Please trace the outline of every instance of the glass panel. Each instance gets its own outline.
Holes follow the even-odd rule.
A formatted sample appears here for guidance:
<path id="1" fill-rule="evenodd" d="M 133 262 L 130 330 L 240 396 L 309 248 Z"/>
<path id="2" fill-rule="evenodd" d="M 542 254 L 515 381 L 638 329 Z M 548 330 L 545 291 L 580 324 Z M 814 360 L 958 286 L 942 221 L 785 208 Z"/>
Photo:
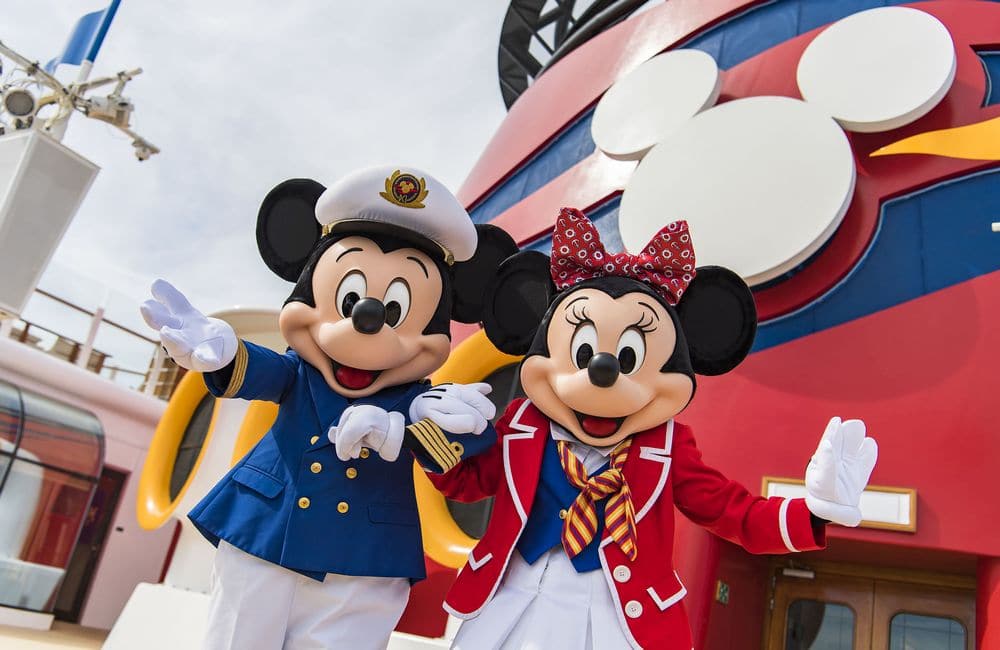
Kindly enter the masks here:
<path id="1" fill-rule="evenodd" d="M 207 392 L 197 406 L 190 419 L 182 437 L 172 471 L 170 480 L 169 495 L 171 500 L 175 499 L 187 480 L 199 456 L 209 430 L 213 413 L 216 398 Z"/>
<path id="2" fill-rule="evenodd" d="M 22 449 L 12 465 L 4 488 L 0 495 L 0 604 L 41 611 L 51 611 L 56 590 L 76 541 L 95 483 L 31 462 L 33 454 Z"/>
<path id="3" fill-rule="evenodd" d="M 963 625 L 955 619 L 906 613 L 899 613 L 892 617 L 890 624 L 890 650 L 966 650 L 966 631 Z"/>
<path id="4" fill-rule="evenodd" d="M 789 605 L 787 621 L 785 650 L 852 650 L 854 646 L 855 615 L 851 609 L 844 605 L 811 600 L 796 600 Z"/>
<path id="5" fill-rule="evenodd" d="M 0 451 L 11 452 L 16 442 L 18 426 L 20 415 L 20 401 L 17 388 L 10 384 L 0 381 Z M 0 478 L 2 478 L 2 468 L 0 468 Z"/>
<path id="6" fill-rule="evenodd" d="M 103 431 L 97 418 L 91 413 L 28 391 L 22 391 L 25 415 L 25 425 L 18 456 L 23 452 L 30 454 L 27 458 L 52 467 L 87 476 L 98 477 L 103 459 Z"/>

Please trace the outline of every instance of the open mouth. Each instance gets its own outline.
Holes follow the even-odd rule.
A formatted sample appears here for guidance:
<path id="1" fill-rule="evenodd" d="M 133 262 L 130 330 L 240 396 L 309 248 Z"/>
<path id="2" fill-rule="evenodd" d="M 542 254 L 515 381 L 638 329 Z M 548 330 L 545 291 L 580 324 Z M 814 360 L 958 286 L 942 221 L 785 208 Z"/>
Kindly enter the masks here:
<path id="1" fill-rule="evenodd" d="M 587 434 L 596 438 L 605 438 L 611 436 L 617 432 L 625 419 L 625 417 L 609 418 L 589 415 L 576 411 L 574 411 L 582 429 Z"/>
<path id="2" fill-rule="evenodd" d="M 331 363 L 335 380 L 342 386 L 350 390 L 362 390 L 372 385 L 383 371 L 379 370 L 366 370 L 347 366 L 331 359 Z"/>

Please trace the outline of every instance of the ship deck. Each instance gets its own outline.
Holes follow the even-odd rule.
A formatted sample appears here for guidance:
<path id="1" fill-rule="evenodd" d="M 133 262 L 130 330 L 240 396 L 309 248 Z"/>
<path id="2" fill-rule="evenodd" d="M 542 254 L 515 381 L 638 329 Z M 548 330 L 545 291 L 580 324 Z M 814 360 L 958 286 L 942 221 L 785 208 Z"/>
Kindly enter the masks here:
<path id="1" fill-rule="evenodd" d="M 43 631 L 0 625 L 0 646 L 6 650 L 46 650 L 58 648 L 63 650 L 70 649 L 90 650 L 100 648 L 107 636 L 108 631 L 88 628 L 61 622 L 55 622 L 50 630 Z"/>

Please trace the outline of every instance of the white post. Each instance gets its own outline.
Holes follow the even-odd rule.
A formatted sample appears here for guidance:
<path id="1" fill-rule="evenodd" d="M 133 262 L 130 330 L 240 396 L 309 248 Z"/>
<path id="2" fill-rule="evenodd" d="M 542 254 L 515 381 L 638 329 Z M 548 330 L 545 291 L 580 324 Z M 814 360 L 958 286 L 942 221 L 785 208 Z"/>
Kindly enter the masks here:
<path id="1" fill-rule="evenodd" d="M 75 83 L 78 85 L 86 82 L 89 78 L 91 71 L 93 67 L 93 61 L 84 60 L 81 65 L 79 70 L 78 77 Z"/>
<path id="2" fill-rule="evenodd" d="M 106 306 L 110 297 L 110 292 L 106 289 L 104 298 L 101 303 L 96 309 L 93 315 L 87 337 L 79 353 L 76 363 L 78 366 L 86 369 L 92 352 L 97 333 L 104 316 Z"/>
<path id="3" fill-rule="evenodd" d="M 157 346 L 154 355 L 153 365 L 146 378 L 146 384 L 143 392 L 147 395 L 154 395 L 162 372 L 165 359 L 165 353 L 162 346 Z"/>
<path id="4" fill-rule="evenodd" d="M 48 135 L 61 142 L 64 137 L 68 127 L 68 123 L 76 111 L 71 111 L 61 120 L 53 125 L 51 129 L 47 131 Z M 81 64 L 75 84 L 80 85 L 88 80 L 93 67 L 93 61 L 85 60 Z"/>
<path id="5" fill-rule="evenodd" d="M 14 321 L 14 318 L 3 318 L 0 322 L 0 338 L 9 338 L 11 334 Z"/>

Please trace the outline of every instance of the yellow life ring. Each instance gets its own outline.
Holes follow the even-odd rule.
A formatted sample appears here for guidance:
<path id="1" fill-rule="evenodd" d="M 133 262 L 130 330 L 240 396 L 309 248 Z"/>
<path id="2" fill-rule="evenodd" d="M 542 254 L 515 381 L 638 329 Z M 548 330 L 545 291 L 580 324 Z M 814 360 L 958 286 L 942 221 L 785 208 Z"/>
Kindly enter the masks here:
<path id="1" fill-rule="evenodd" d="M 429 481 L 421 467 L 414 463 L 414 478 L 425 553 L 437 563 L 455 569 L 461 568 L 466 562 L 469 553 L 477 542 L 460 528 L 449 512 L 446 500 Z M 489 342 L 481 329 L 455 347 L 446 363 L 432 377 L 432 382 L 436 384 L 445 382 L 470 383 L 481 381 L 497 370 L 520 361 L 521 357 L 509 355 L 501 352 Z"/>
<path id="2" fill-rule="evenodd" d="M 196 475 L 204 454 L 210 443 L 219 407 L 218 401 L 214 406 L 209 428 L 197 458 L 182 488 L 173 500 L 169 495 L 170 482 L 179 447 L 187 427 L 196 409 L 208 392 L 200 373 L 188 371 L 180 381 L 154 433 L 139 481 L 137 499 L 137 519 L 142 529 L 155 530 L 168 521 Z"/>

